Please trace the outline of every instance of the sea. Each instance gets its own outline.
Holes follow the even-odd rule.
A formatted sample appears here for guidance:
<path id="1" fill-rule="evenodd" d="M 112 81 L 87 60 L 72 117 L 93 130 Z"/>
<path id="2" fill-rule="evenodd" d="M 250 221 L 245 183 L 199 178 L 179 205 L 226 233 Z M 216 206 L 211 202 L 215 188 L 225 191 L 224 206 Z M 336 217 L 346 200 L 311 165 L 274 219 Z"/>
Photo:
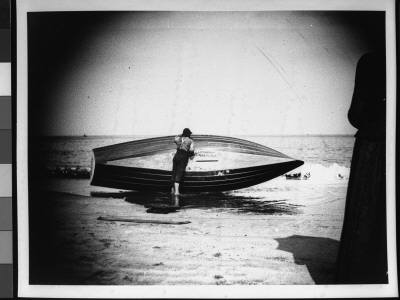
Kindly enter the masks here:
<path id="1" fill-rule="evenodd" d="M 300 136 L 233 136 L 258 143 L 283 153 L 293 158 L 304 161 L 304 165 L 284 175 L 258 185 L 244 189 L 223 193 L 225 203 L 240 199 L 239 203 L 247 203 L 246 200 L 251 200 L 253 207 L 255 202 L 262 203 L 280 203 L 285 207 L 318 205 L 318 204 L 345 200 L 355 138 L 351 135 L 304 135 Z M 92 156 L 92 149 L 104 146 L 136 140 L 154 137 L 156 136 L 57 136 L 40 138 L 35 142 L 38 153 L 35 154 L 35 164 L 52 171 L 56 168 L 67 169 L 78 169 L 90 171 Z M 89 179 L 82 179 L 89 185 Z"/>
<path id="2" fill-rule="evenodd" d="M 342 179 L 348 177 L 355 138 L 351 135 L 315 135 L 313 136 L 234 136 L 236 137 L 255 142 L 266 146 L 292 157 L 306 162 L 298 171 L 305 173 L 310 172 L 310 180 Z M 38 140 L 40 150 L 38 159 L 43 166 L 51 168 L 54 167 L 64 167 L 69 168 L 73 167 L 86 168 L 91 168 L 92 149 L 109 145 L 148 138 L 155 136 L 57 136 L 55 137 L 46 137 Z"/>

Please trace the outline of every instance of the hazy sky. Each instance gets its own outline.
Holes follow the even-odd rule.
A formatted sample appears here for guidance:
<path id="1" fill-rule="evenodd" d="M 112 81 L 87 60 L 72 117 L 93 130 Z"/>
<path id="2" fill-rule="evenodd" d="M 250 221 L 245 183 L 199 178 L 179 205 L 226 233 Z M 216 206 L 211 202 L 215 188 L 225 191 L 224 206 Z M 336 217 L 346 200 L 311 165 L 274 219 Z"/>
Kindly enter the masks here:
<path id="1" fill-rule="evenodd" d="M 194 133 L 232 135 L 255 134 L 352 134 L 356 131 L 347 121 L 347 113 L 352 97 L 356 64 L 361 55 L 372 49 L 371 36 L 364 27 L 357 13 L 299 12 L 139 12 L 98 13 L 30 13 L 28 19 L 29 79 L 29 129 L 36 133 L 51 135 L 108 135 L 123 134 L 166 135 L 180 133 L 184 127 L 189 127 Z"/>

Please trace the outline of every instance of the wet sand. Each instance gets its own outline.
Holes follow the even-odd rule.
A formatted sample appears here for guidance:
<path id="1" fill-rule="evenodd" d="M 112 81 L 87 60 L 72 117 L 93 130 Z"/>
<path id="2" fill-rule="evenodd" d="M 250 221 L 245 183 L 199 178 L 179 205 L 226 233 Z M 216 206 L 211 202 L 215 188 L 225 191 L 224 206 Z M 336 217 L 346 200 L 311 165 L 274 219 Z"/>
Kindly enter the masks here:
<path id="1" fill-rule="evenodd" d="M 212 194 L 187 195 L 180 198 L 181 208 L 176 212 L 165 214 L 146 213 L 148 207 L 154 204 L 173 203 L 170 194 L 135 193 L 123 195 L 119 198 L 90 197 L 90 191 L 116 191 L 88 186 L 85 180 L 65 181 L 55 180 L 45 189 L 31 191 L 29 212 L 30 222 L 30 284 L 119 285 L 224 285 L 329 284 L 333 283 L 344 209 L 344 197 L 332 201 L 307 205 L 295 205 L 288 202 L 277 201 L 261 202 L 250 195 L 216 193 Z M 150 222 L 139 223 L 97 220 L 101 217 L 133 218 Z M 188 224 L 153 224 L 152 220 L 173 222 L 190 221 Z"/>

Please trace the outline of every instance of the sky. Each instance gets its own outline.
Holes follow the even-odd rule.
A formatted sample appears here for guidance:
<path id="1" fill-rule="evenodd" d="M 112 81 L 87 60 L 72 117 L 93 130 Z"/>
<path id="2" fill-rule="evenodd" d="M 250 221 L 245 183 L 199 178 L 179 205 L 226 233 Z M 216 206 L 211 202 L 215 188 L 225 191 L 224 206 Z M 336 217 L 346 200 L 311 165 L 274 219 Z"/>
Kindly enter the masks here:
<path id="1" fill-rule="evenodd" d="M 36 135 L 168 135 L 181 133 L 183 128 L 188 127 L 196 134 L 249 135 L 353 134 L 357 131 L 348 123 L 347 114 L 353 92 L 355 71 L 358 59 L 365 53 L 373 51 L 377 44 L 377 35 L 372 31 L 385 25 L 376 13 L 350 12 L 277 11 L 271 12 L 53 12 L 28 14 L 28 109 L 29 131 Z"/>

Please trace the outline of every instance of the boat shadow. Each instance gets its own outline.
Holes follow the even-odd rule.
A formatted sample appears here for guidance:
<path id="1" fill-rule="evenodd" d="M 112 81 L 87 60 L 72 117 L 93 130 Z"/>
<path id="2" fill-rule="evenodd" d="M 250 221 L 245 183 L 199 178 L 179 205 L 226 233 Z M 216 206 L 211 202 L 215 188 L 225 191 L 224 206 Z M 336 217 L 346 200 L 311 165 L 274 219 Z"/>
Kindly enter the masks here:
<path id="1" fill-rule="evenodd" d="M 300 206 L 287 203 L 285 200 L 273 200 L 263 201 L 262 197 L 247 196 L 239 195 L 227 192 L 197 193 L 195 194 L 186 194 L 178 196 L 172 195 L 168 193 L 154 192 L 128 192 L 124 197 L 126 202 L 142 205 L 147 208 L 161 206 L 169 205 L 181 208 L 182 209 L 209 209 L 230 210 L 239 213 L 266 214 L 298 214 Z"/>

